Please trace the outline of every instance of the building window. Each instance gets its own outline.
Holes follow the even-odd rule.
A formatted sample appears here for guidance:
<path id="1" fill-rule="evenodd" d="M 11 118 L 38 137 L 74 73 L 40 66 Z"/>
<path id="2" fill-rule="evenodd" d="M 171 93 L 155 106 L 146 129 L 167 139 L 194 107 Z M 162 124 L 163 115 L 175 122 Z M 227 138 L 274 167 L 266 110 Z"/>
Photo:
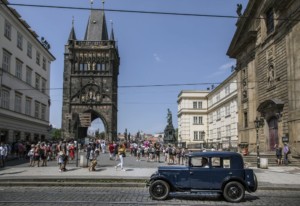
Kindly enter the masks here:
<path id="1" fill-rule="evenodd" d="M 47 58 L 43 57 L 42 62 L 42 67 L 45 71 L 46 69 L 46 59 Z"/>
<path id="2" fill-rule="evenodd" d="M 35 87 L 38 91 L 40 88 L 40 79 L 41 79 L 40 75 L 36 73 L 35 76 Z"/>
<path id="3" fill-rule="evenodd" d="M 27 56 L 31 58 L 32 58 L 32 47 L 31 43 L 27 42 Z"/>
<path id="4" fill-rule="evenodd" d="M 217 128 L 217 139 L 220 140 L 221 138 L 221 128 Z"/>
<path id="5" fill-rule="evenodd" d="M 221 110 L 219 110 L 221 109 L 217 110 L 217 120 L 220 120 L 221 118 Z"/>
<path id="6" fill-rule="evenodd" d="M 197 102 L 193 102 L 193 109 L 197 109 Z"/>
<path id="7" fill-rule="evenodd" d="M 46 79 L 42 78 L 42 88 L 41 89 L 42 93 L 46 93 Z"/>
<path id="8" fill-rule="evenodd" d="M 23 50 L 23 38 L 22 34 L 18 32 L 17 35 L 17 47 L 22 50 Z"/>
<path id="9" fill-rule="evenodd" d="M 21 95 L 16 93 L 15 96 L 15 106 L 14 104 L 15 108 L 15 112 L 17 112 L 21 113 L 21 107 L 22 103 L 21 105 L 22 96 Z"/>
<path id="10" fill-rule="evenodd" d="M 244 112 L 244 127 L 247 128 L 248 126 L 248 113 L 246 112 Z"/>
<path id="11" fill-rule="evenodd" d="M 37 50 L 36 55 L 36 64 L 40 65 L 40 56 L 41 56 L 39 52 Z"/>
<path id="12" fill-rule="evenodd" d="M 32 76 L 32 69 L 28 67 L 26 67 L 26 83 L 30 84 L 31 86 Z"/>
<path id="13" fill-rule="evenodd" d="M 25 114 L 27 115 L 31 115 L 31 109 L 32 99 L 27 97 L 26 99 L 25 106 Z"/>
<path id="14" fill-rule="evenodd" d="M 16 59 L 16 69 L 15 74 L 17 78 L 22 79 L 22 68 L 23 62 L 19 61 L 21 60 Z"/>
<path id="15" fill-rule="evenodd" d="M 194 131 L 194 140 L 198 140 L 198 131 Z"/>
<path id="16" fill-rule="evenodd" d="M 199 134 L 200 139 L 198 140 L 203 141 L 204 141 L 205 137 L 205 132 L 204 131 L 200 131 Z"/>
<path id="17" fill-rule="evenodd" d="M 203 120 L 202 122 L 203 118 L 202 116 L 194 116 L 193 119 L 193 124 L 199 125 L 197 124 L 203 124 Z"/>
<path id="18" fill-rule="evenodd" d="M 10 95 L 9 91 L 2 88 L 1 93 L 1 107 L 7 109 L 9 109 L 9 105 Z"/>
<path id="19" fill-rule="evenodd" d="M 202 109 L 202 102 L 200 101 L 196 102 L 198 101 L 194 101 L 193 104 L 193 109 Z"/>
<path id="20" fill-rule="evenodd" d="M 11 55 L 8 51 L 4 50 L 3 51 L 3 56 L 2 63 L 2 67 L 4 71 L 8 72 L 10 71 L 11 59 Z"/>
<path id="21" fill-rule="evenodd" d="M 266 20 L 267 34 L 269 34 L 274 31 L 274 13 L 272 8 L 271 7 L 268 11 L 267 9 L 266 16 Z"/>
<path id="22" fill-rule="evenodd" d="M 226 117 L 230 115 L 230 105 L 227 105 L 225 108 L 225 115 Z"/>
<path id="23" fill-rule="evenodd" d="M 226 128 L 226 135 L 227 137 L 231 136 L 231 125 L 227 125 Z"/>
<path id="24" fill-rule="evenodd" d="M 228 84 L 225 88 L 225 95 L 229 95 L 230 93 L 230 86 Z"/>
<path id="25" fill-rule="evenodd" d="M 46 120 L 46 105 L 42 104 L 41 109 L 41 118 L 42 120 Z"/>
<path id="26" fill-rule="evenodd" d="M 40 103 L 36 101 L 35 104 L 35 116 L 33 117 L 38 118 L 39 118 L 40 107 Z"/>
<path id="27" fill-rule="evenodd" d="M 6 20 L 5 21 L 4 36 L 10 40 L 11 40 L 11 36 L 12 28 L 11 24 Z"/>

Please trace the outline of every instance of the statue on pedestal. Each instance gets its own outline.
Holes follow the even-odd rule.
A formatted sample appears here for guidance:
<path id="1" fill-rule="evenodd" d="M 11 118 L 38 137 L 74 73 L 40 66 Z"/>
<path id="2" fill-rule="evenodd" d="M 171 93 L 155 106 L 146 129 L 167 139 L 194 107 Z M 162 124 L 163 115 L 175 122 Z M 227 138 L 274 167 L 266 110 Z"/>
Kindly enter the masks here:
<path id="1" fill-rule="evenodd" d="M 168 110 L 167 119 L 167 123 L 168 123 L 164 131 L 164 144 L 176 144 L 177 141 L 175 135 L 175 130 L 172 123 L 172 114 L 169 108 Z"/>

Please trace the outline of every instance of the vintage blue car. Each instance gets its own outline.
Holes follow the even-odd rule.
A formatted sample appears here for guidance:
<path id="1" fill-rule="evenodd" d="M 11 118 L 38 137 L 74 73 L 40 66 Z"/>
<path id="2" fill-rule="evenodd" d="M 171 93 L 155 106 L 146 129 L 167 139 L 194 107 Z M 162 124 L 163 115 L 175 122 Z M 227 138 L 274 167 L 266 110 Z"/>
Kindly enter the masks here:
<path id="1" fill-rule="evenodd" d="M 163 200 L 168 198 L 170 192 L 188 192 L 192 193 L 205 192 L 214 192 L 221 193 L 225 199 L 227 201 L 235 203 L 243 200 L 245 195 L 245 191 L 252 192 L 256 192 L 258 184 L 256 176 L 252 169 L 244 168 L 244 164 L 242 156 L 238 153 L 232 152 L 226 152 L 213 151 L 209 152 L 193 152 L 185 156 L 185 166 L 164 166 L 158 167 L 158 171 L 151 175 L 150 179 L 147 184 L 149 187 L 149 192 L 152 198 L 158 200 Z"/>

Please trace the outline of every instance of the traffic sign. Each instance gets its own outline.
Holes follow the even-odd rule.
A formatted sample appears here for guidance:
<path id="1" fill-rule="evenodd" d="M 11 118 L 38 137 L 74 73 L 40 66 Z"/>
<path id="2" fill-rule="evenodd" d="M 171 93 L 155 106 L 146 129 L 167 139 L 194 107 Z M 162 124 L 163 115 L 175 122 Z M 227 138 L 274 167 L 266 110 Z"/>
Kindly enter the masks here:
<path id="1" fill-rule="evenodd" d="M 91 126 L 91 113 L 79 113 L 80 125 L 82 127 L 87 127 Z"/>

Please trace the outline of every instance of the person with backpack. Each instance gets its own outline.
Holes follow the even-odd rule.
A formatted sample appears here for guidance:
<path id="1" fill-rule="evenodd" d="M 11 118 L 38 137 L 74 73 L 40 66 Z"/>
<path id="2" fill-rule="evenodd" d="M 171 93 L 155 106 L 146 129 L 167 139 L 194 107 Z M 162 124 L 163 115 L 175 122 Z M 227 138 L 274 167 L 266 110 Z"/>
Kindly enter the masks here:
<path id="1" fill-rule="evenodd" d="M 291 153 L 290 150 L 289 145 L 288 147 L 287 143 L 284 143 L 283 151 L 284 155 L 284 164 L 287 165 L 288 165 L 289 161 L 288 159 L 288 155 Z"/>

